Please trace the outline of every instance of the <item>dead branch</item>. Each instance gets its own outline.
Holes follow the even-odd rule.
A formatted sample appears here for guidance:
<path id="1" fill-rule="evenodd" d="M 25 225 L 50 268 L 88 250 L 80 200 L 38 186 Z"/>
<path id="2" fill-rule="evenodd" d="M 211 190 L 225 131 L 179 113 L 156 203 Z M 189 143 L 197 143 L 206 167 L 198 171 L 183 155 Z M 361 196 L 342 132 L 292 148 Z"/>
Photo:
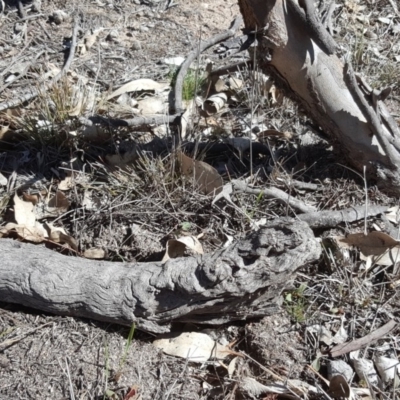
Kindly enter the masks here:
<path id="1" fill-rule="evenodd" d="M 306 204 L 300 200 L 281 190 L 277 188 L 272 187 L 265 189 L 256 189 L 251 187 L 245 182 L 237 180 L 232 180 L 232 183 L 235 189 L 247 193 L 258 195 L 262 193 L 266 197 L 275 199 L 283 203 L 288 205 L 293 208 L 304 213 L 316 212 L 316 208 L 312 206 Z"/>
<path id="2" fill-rule="evenodd" d="M 289 218 L 273 220 L 268 227 L 263 228 L 225 249 L 201 256 L 173 259 L 164 264 L 157 262 L 132 264 L 90 260 L 65 256 L 42 247 L 6 239 L 0 240 L 2 259 L 0 266 L 0 298 L 5 302 L 21 304 L 48 312 L 64 315 L 78 316 L 127 325 L 134 323 L 142 330 L 159 333 L 168 331 L 174 321 L 213 324 L 221 324 L 226 322 L 268 315 L 277 311 L 280 301 L 280 293 L 295 276 L 298 268 L 319 258 L 320 246 L 306 223 Z"/>
<path id="3" fill-rule="evenodd" d="M 236 32 L 242 22 L 242 18 L 237 16 L 231 25 L 230 29 L 222 33 L 216 35 L 209 39 L 205 41 L 200 43 L 198 48 L 194 50 L 187 56 L 185 60 L 182 64 L 176 79 L 174 94 L 175 95 L 174 108 L 175 113 L 180 113 L 184 111 L 182 108 L 182 98 L 183 82 L 189 68 L 192 63 L 199 55 L 201 53 L 210 47 L 233 36 Z"/>
<path id="4" fill-rule="evenodd" d="M 135 127 L 152 125 L 173 124 L 178 124 L 181 116 L 181 114 L 176 114 L 172 115 L 152 115 L 137 117 L 131 119 L 111 118 L 107 118 L 100 116 L 94 116 L 87 118 L 80 117 L 79 120 L 83 125 L 88 126 L 92 126 L 93 124 L 97 124 L 108 125 L 114 127 Z"/>
<path id="5" fill-rule="evenodd" d="M 388 89 L 373 91 L 364 88 L 362 83 L 354 73 L 349 63 L 345 66 L 335 53 L 336 43 L 319 20 L 314 8 L 312 0 L 267 0 L 263 2 L 256 0 L 239 0 L 239 4 L 245 23 L 246 30 L 255 32 L 257 39 L 257 47 L 253 53 L 259 68 L 264 72 L 272 76 L 305 111 L 325 133 L 331 137 L 332 142 L 352 166 L 361 172 L 367 167 L 367 177 L 381 188 L 390 193 L 400 194 L 400 131 L 395 121 L 391 117 L 384 104 L 385 96 L 389 93 Z"/>
<path id="6" fill-rule="evenodd" d="M 359 206 L 335 211 L 321 211 L 301 214 L 296 217 L 305 222 L 313 229 L 335 227 L 342 223 L 349 223 L 364 219 L 366 216 L 369 217 L 375 216 L 383 213 L 388 210 L 389 207 L 385 206 L 369 206 L 367 211 L 365 206 Z"/>

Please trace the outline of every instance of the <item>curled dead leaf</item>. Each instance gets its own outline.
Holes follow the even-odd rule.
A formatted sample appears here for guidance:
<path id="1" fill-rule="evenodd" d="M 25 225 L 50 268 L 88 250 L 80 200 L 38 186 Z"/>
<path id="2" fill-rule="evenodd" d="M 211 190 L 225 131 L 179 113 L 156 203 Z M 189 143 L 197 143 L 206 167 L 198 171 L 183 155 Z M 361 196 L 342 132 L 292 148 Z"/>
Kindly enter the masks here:
<path id="1" fill-rule="evenodd" d="M 178 239 L 172 239 L 167 242 L 166 248 L 166 252 L 162 260 L 164 264 L 167 260 L 184 256 L 186 249 L 190 250 L 196 254 L 203 254 L 203 248 L 197 237 L 192 236 L 184 236 Z"/>
<path id="2" fill-rule="evenodd" d="M 222 190 L 223 184 L 223 180 L 215 168 L 205 162 L 194 160 L 184 154 L 180 151 L 178 151 L 177 154 L 178 161 L 180 162 L 181 168 L 183 175 L 190 177 L 193 176 L 196 183 L 201 191 L 206 194 L 211 194 L 213 193 L 218 194 Z"/>
<path id="3" fill-rule="evenodd" d="M 225 105 L 228 99 L 228 98 L 225 92 L 220 92 L 220 93 L 210 96 L 203 104 L 203 109 L 208 115 L 212 115 L 218 113 Z"/>
<path id="4" fill-rule="evenodd" d="M 107 100 L 111 99 L 115 97 L 119 96 L 124 93 L 144 91 L 162 91 L 166 89 L 170 86 L 169 83 L 158 83 L 151 79 L 138 79 L 127 83 L 112 93 L 107 97 Z"/>

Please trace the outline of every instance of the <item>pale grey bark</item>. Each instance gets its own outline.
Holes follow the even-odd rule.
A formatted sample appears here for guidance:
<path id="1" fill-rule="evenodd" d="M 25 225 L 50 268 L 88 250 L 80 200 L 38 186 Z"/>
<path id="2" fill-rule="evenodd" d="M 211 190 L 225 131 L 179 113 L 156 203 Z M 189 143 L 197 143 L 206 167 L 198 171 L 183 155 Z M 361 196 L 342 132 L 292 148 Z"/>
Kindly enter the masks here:
<path id="1" fill-rule="evenodd" d="M 256 31 L 258 45 L 253 54 L 260 69 L 273 76 L 304 109 L 309 116 L 331 137 L 332 142 L 339 150 L 348 163 L 361 172 L 366 167 L 368 177 L 374 179 L 378 186 L 389 192 L 400 194 L 400 132 L 396 123 L 385 108 L 384 100 L 390 90 L 372 90 L 361 77 L 357 77 L 352 70 L 349 63 L 345 64 L 335 53 L 336 45 L 326 29 L 321 25 L 316 15 L 312 0 L 238 0 L 247 31 Z"/>
<path id="2" fill-rule="evenodd" d="M 163 265 L 159 263 L 145 263 L 133 264 L 96 261 L 75 257 L 67 257 L 38 245 L 28 244 L 6 239 L 0 240 L 0 250 L 2 257 L 0 265 L 0 301 L 20 304 L 48 312 L 64 315 L 85 317 L 127 325 L 134 323 L 139 329 L 157 333 L 169 331 L 173 321 L 215 324 L 267 315 L 277 311 L 281 299 L 280 294 L 294 278 L 298 268 L 319 258 L 320 247 L 307 223 L 288 218 L 276 220 L 266 227 L 225 249 L 201 256 L 173 259 Z"/>

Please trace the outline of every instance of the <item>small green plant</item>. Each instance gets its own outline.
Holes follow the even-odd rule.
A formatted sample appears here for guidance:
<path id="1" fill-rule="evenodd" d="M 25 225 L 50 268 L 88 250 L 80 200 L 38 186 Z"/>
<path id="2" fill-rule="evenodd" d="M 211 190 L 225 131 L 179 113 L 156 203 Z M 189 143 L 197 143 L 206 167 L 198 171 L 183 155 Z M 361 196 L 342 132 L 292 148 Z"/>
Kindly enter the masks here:
<path id="1" fill-rule="evenodd" d="M 123 355 L 119 364 L 118 372 L 116 374 L 117 379 L 122 373 L 123 368 L 125 364 L 128 353 L 130 348 L 132 344 L 134 334 L 135 330 L 135 324 L 133 323 L 131 327 L 128 335 L 127 342 L 126 342 Z"/>
<path id="2" fill-rule="evenodd" d="M 183 82 L 182 95 L 182 99 L 186 101 L 193 99 L 198 92 L 200 88 L 205 84 L 206 78 L 200 74 L 202 73 L 195 70 L 189 69 L 185 77 Z M 175 85 L 176 80 L 179 69 L 174 69 L 170 71 L 169 77 L 171 80 L 171 86 Z"/>
<path id="3" fill-rule="evenodd" d="M 110 379 L 114 382 L 118 382 L 122 374 L 123 367 L 124 367 L 129 350 L 132 344 L 134 334 L 135 330 L 135 324 L 133 323 L 129 332 L 126 344 L 125 345 L 124 352 L 119 364 L 118 371 L 114 374 L 111 375 L 110 371 L 108 345 L 105 342 L 105 369 L 106 383 L 106 387 L 104 391 L 103 400 L 108 399 L 115 399 L 119 398 L 116 393 L 112 390 L 108 388 L 108 382 Z"/>
<path id="4" fill-rule="evenodd" d="M 287 311 L 294 320 L 299 323 L 306 321 L 306 313 L 308 305 L 308 302 L 304 294 L 304 293 L 307 288 L 307 284 L 301 284 L 298 288 L 292 291 L 286 293 L 284 303 L 285 307 Z"/>
<path id="5" fill-rule="evenodd" d="M 260 207 L 261 202 L 263 198 L 264 194 L 263 192 L 260 192 L 257 196 L 253 209 L 249 212 L 248 213 L 248 217 L 251 219 L 253 219 L 256 213 L 256 212 Z"/>

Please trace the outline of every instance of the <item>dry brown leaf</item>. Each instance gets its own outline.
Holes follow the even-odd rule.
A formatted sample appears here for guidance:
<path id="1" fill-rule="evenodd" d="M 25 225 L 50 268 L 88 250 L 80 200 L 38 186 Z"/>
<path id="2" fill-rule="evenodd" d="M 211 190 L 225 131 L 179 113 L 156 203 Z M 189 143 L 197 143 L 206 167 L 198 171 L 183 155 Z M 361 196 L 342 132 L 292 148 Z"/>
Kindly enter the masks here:
<path id="1" fill-rule="evenodd" d="M 7 132 L 9 130 L 9 126 L 1 126 L 0 129 L 0 140 L 2 140 L 4 136 Z"/>
<path id="2" fill-rule="evenodd" d="M 328 393 L 332 398 L 337 399 L 348 398 L 350 395 L 350 388 L 345 378 L 341 375 L 335 375 L 330 381 L 329 389 Z"/>
<path id="3" fill-rule="evenodd" d="M 367 256 L 362 253 L 360 255 L 360 259 L 368 262 L 367 263 L 366 270 L 368 271 L 371 267 L 375 265 L 390 266 L 400 261 L 400 246 L 396 246 L 387 250 L 379 255 L 369 255 Z"/>
<path id="4" fill-rule="evenodd" d="M 184 154 L 180 151 L 177 151 L 177 156 L 180 163 L 183 175 L 190 177 L 194 177 L 195 182 L 199 187 L 202 192 L 206 194 L 211 194 L 215 192 L 216 195 L 222 190 L 223 184 L 223 180 L 215 168 L 204 162 L 200 161 L 194 160 Z"/>
<path id="5" fill-rule="evenodd" d="M 78 245 L 75 239 L 66 233 L 64 229 L 60 227 L 55 227 L 51 224 L 46 222 L 45 227 L 49 235 L 49 239 L 56 243 L 63 244 L 68 244 L 70 248 L 71 248 L 76 251 L 78 251 Z"/>
<path id="6" fill-rule="evenodd" d="M 163 98 L 159 97 L 149 97 L 142 100 L 138 101 L 138 108 L 141 114 L 142 115 L 143 115 L 166 114 L 167 110 L 167 104 Z"/>
<path id="7" fill-rule="evenodd" d="M 15 230 L 21 238 L 31 242 L 38 243 L 40 243 L 44 241 L 46 237 L 45 236 L 45 231 L 40 223 L 37 223 L 37 226 L 30 227 L 32 226 L 27 227 L 22 225 L 19 225 L 14 228 Z"/>
<path id="8" fill-rule="evenodd" d="M 24 192 L 23 195 L 23 199 L 25 202 L 29 202 L 33 204 L 34 206 L 38 204 L 39 200 L 39 195 L 36 194 L 34 195 Z"/>
<path id="9" fill-rule="evenodd" d="M 48 203 L 48 207 L 56 209 L 61 212 L 63 212 L 67 211 L 70 205 L 70 203 L 64 193 L 58 190 L 54 196 L 50 199 Z"/>
<path id="10" fill-rule="evenodd" d="M 41 224 L 36 221 L 34 226 L 30 226 L 20 225 L 14 223 L 10 223 L 6 224 L 6 226 L 2 228 L 1 233 L 3 237 L 9 235 L 11 231 L 15 231 L 21 239 L 24 239 L 36 243 L 40 243 L 44 241 L 48 236 L 45 230 Z"/>
<path id="11" fill-rule="evenodd" d="M 377 231 L 373 231 L 366 235 L 363 233 L 359 233 L 351 234 L 344 238 L 337 238 L 339 246 L 342 244 L 359 247 L 361 252 L 366 256 L 371 255 L 381 255 L 387 250 L 395 246 L 400 244 L 400 242 L 396 240 L 390 236 L 382 232 Z"/>
<path id="12" fill-rule="evenodd" d="M 67 175 L 58 185 L 58 189 L 61 190 L 65 191 L 70 190 L 73 186 L 73 179 L 72 172 L 68 170 Z"/>
<path id="13" fill-rule="evenodd" d="M 233 77 L 229 77 L 228 81 L 228 85 L 231 90 L 239 90 L 243 88 L 244 84 L 243 80 L 236 78 Z"/>
<path id="14" fill-rule="evenodd" d="M 166 252 L 162 260 L 163 263 L 170 259 L 181 257 L 183 257 L 186 249 L 189 249 L 196 254 L 204 254 L 203 248 L 201 244 L 197 238 L 193 236 L 184 236 L 180 238 L 168 240 L 166 247 Z"/>

